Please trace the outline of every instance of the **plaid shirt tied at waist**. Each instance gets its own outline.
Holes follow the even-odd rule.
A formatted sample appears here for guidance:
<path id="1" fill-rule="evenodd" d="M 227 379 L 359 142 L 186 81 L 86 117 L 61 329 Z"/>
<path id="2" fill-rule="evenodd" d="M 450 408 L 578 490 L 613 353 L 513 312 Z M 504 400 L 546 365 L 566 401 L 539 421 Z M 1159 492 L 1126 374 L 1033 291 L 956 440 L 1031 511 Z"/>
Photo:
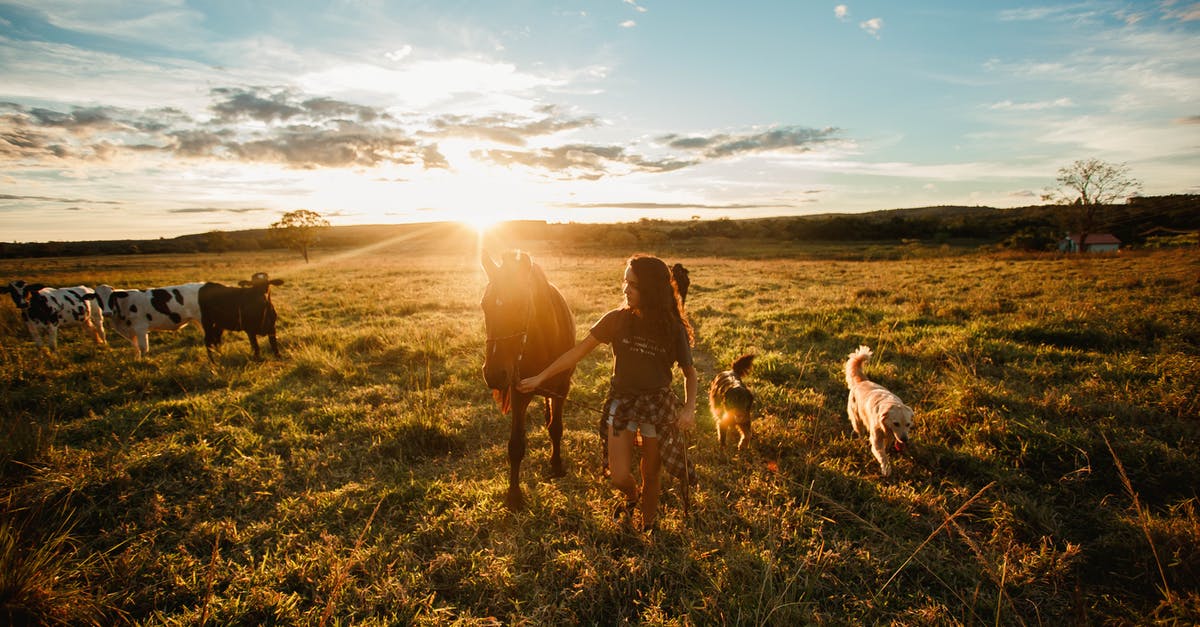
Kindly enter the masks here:
<path id="1" fill-rule="evenodd" d="M 612 416 L 614 434 L 624 430 L 630 422 L 647 423 L 654 425 L 659 441 L 659 449 L 663 465 L 669 474 L 694 485 L 697 481 L 695 470 L 687 462 L 686 454 L 687 444 L 684 435 L 677 426 L 677 416 L 681 403 L 670 386 L 649 392 L 632 394 L 618 394 L 611 390 L 604 402 L 604 411 L 599 424 L 599 433 L 601 437 L 603 462 L 606 468 L 608 461 L 608 417 Z M 612 408 L 614 402 L 618 403 L 614 412 Z"/>

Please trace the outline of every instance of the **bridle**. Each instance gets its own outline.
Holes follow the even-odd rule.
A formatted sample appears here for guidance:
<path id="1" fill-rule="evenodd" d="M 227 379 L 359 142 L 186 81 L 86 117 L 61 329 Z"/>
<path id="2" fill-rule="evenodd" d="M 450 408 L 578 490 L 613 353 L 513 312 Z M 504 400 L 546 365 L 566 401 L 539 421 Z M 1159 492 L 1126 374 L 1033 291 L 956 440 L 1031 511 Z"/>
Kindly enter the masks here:
<path id="1" fill-rule="evenodd" d="M 519 352 L 517 353 L 515 375 L 519 381 L 520 366 L 527 346 L 530 324 L 533 313 L 532 294 L 526 308 L 526 315 L 522 330 L 511 334 L 495 337 L 488 337 L 486 340 L 486 351 L 489 356 L 494 355 L 499 343 L 518 337 L 522 338 Z"/>

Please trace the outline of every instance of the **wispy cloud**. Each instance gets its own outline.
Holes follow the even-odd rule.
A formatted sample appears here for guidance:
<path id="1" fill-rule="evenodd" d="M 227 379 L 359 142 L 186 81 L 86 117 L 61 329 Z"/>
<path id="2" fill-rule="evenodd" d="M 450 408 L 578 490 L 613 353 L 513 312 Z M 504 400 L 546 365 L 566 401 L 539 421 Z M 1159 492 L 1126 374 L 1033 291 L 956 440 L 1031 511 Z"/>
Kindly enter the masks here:
<path id="1" fill-rule="evenodd" d="M 519 165 L 542 171 L 551 176 L 563 180 L 596 180 L 607 177 L 628 174 L 632 172 L 668 172 L 695 165 L 696 160 L 681 160 L 672 158 L 654 159 L 634 153 L 621 146 L 605 145 L 570 144 L 562 146 L 525 151 L 498 150 L 476 151 L 475 156 L 503 166 Z"/>
<path id="2" fill-rule="evenodd" d="M 98 200 L 74 198 L 62 198 L 41 196 L 23 195 L 0 194 L 0 201 L 32 201 L 56 203 L 71 203 L 69 204 L 81 203 L 119 205 L 120 203 L 116 201 Z"/>
<path id="3" fill-rule="evenodd" d="M 185 208 L 170 209 L 166 212 L 173 214 L 223 214 L 227 213 L 238 214 L 244 214 L 260 212 L 268 212 L 273 210 L 261 207 L 255 207 L 247 208 L 243 207 L 237 208 L 199 207 L 189 207 Z"/>
<path id="4" fill-rule="evenodd" d="M 609 203 L 559 203 L 558 206 L 581 209 L 597 209 L 604 208 L 638 210 L 676 210 L 680 209 L 697 210 L 735 210 L 774 209 L 787 208 L 794 205 L 788 204 L 765 204 L 743 203 L 721 204 L 693 203 L 666 203 L 644 202 L 611 202 Z"/>
<path id="5" fill-rule="evenodd" d="M 878 39 L 883 28 L 884 24 L 882 18 L 872 18 L 859 24 L 860 28 L 872 36 Z"/>
<path id="6" fill-rule="evenodd" d="M 849 10 L 847 6 L 843 4 L 835 6 L 834 11 L 835 17 L 839 20 L 844 21 L 848 18 L 849 14 Z"/>
<path id="7" fill-rule="evenodd" d="M 840 130 L 835 128 L 818 129 L 795 127 L 773 129 L 757 133 L 737 134 L 719 134 L 708 136 L 690 136 L 670 135 L 662 137 L 658 140 L 671 148 L 688 150 L 698 152 L 711 159 L 730 157 L 740 154 L 785 150 L 790 151 L 807 151 L 838 136 Z"/>
<path id="8" fill-rule="evenodd" d="M 988 108 L 992 110 L 1031 111 L 1036 111 L 1074 107 L 1076 105 L 1068 96 L 1049 101 L 1025 102 L 1014 102 L 1011 100 L 1005 100 L 992 104 Z"/>
<path id="9" fill-rule="evenodd" d="M 1002 21 L 1046 21 L 1077 20 L 1089 16 L 1095 15 L 1095 10 L 1091 4 L 1085 3 L 1077 3 L 1058 6 L 1035 6 L 1001 10 L 998 14 L 998 18 Z"/>
<path id="10" fill-rule="evenodd" d="M 1194 2 L 1190 4 L 1179 8 L 1175 8 L 1173 3 L 1165 3 L 1163 15 L 1164 19 L 1181 21 L 1182 22 L 1187 22 L 1200 20 L 1200 2 Z"/>
<path id="11" fill-rule="evenodd" d="M 625 20 L 618 25 L 624 28 L 631 28 L 636 27 L 637 23 L 633 20 Z"/>

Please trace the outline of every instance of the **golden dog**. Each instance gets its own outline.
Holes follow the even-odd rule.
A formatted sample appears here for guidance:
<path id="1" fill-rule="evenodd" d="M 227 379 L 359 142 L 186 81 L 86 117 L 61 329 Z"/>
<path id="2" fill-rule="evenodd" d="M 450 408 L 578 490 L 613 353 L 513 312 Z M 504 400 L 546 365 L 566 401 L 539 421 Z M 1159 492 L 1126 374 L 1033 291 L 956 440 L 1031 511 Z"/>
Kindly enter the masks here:
<path id="1" fill-rule="evenodd" d="M 845 364 L 845 378 L 849 389 L 847 411 L 850 423 L 857 435 L 869 434 L 873 455 L 880 464 L 881 475 L 889 476 L 893 468 L 889 456 L 889 448 L 900 452 L 907 445 L 909 432 L 913 424 L 914 412 L 899 397 L 882 386 L 867 379 L 862 372 L 862 366 L 873 354 L 867 346 L 860 346 L 855 352 L 850 354 Z"/>

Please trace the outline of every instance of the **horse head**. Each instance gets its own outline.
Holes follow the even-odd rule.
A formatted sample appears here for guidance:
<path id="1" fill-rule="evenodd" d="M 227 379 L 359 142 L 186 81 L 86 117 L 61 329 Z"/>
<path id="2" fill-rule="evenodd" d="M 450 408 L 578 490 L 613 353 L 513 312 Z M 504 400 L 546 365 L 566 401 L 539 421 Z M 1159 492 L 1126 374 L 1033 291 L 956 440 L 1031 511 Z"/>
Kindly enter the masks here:
<path id="1" fill-rule="evenodd" d="M 485 250 L 481 252 L 481 262 L 489 280 L 481 304 L 484 314 L 487 337 L 483 370 L 484 379 L 505 414 L 510 410 L 513 387 L 520 376 L 520 363 L 528 339 L 533 313 L 534 283 L 534 265 L 529 255 L 518 250 L 502 254 L 498 265 Z"/>

